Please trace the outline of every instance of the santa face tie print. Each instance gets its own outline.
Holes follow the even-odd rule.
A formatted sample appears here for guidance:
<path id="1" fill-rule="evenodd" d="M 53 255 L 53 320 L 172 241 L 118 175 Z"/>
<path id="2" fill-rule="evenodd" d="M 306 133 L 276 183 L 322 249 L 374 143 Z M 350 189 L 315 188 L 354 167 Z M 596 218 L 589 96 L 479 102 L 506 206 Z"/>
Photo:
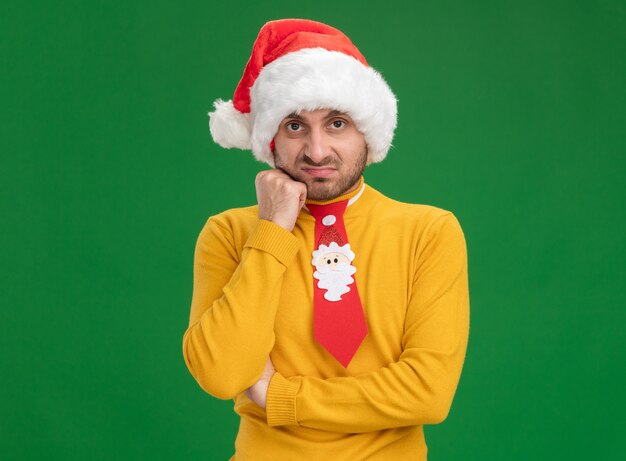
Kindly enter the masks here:
<path id="1" fill-rule="evenodd" d="M 336 241 L 332 241 L 328 245 L 318 244 L 318 249 L 313 251 L 313 264 L 317 270 L 314 273 L 314 278 L 318 280 L 317 287 L 327 290 L 323 297 L 329 301 L 339 301 L 342 295 L 350 291 L 349 285 L 354 284 L 354 278 L 351 276 L 356 272 L 356 268 L 351 264 L 355 256 L 354 252 L 351 251 L 349 242 L 341 247 Z"/>

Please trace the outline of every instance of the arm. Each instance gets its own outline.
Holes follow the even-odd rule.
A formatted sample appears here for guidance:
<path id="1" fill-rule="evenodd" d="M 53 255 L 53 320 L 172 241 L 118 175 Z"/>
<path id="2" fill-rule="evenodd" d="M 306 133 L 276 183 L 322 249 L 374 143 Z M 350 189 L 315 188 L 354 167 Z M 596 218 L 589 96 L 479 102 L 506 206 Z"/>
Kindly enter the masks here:
<path id="1" fill-rule="evenodd" d="M 447 417 L 459 380 L 464 360 L 469 332 L 469 301 L 466 244 L 462 230 L 456 218 L 450 213 L 439 218 L 431 225 L 423 248 L 418 257 L 411 298 L 407 310 L 404 335 L 402 339 L 403 351 L 398 361 L 376 371 L 355 376 L 324 379 L 304 376 L 285 377 L 277 371 L 271 379 L 267 395 L 267 418 L 269 426 L 298 425 L 327 431 L 346 432 L 365 432 L 403 426 L 439 423 Z"/>
<path id="2" fill-rule="evenodd" d="M 280 297 L 284 272 L 297 253 L 300 243 L 291 232 L 306 198 L 306 185 L 295 181 L 282 171 L 275 169 L 258 172 L 255 180 L 259 219 L 241 250 L 240 261 L 237 249 L 242 247 L 241 242 L 236 243 L 227 225 L 219 223 L 217 218 L 209 218 L 197 241 L 194 259 L 194 284 L 189 327 L 183 336 L 183 353 L 188 369 L 203 389 L 213 396 L 223 399 L 231 399 L 251 386 L 263 375 L 268 356 L 275 342 L 274 323 Z"/>
<path id="3" fill-rule="evenodd" d="M 270 221 L 259 219 L 242 249 L 239 262 L 232 232 L 214 218 L 210 218 L 198 237 L 195 249 L 193 290 L 189 326 L 183 337 L 183 354 L 187 367 L 200 386 L 208 393 L 220 399 L 231 399 L 252 385 L 263 372 L 268 357 L 275 341 L 274 326 L 284 272 L 297 253 L 300 243 L 292 233 Z"/>

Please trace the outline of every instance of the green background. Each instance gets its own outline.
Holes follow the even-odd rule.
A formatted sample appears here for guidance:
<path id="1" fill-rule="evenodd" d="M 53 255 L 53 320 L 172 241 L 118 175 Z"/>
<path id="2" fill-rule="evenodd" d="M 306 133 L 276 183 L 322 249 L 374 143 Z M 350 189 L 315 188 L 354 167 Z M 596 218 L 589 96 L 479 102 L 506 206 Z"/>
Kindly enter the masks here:
<path id="1" fill-rule="evenodd" d="M 210 138 L 207 114 L 216 98 L 231 99 L 259 28 L 270 19 L 305 16 L 342 29 L 386 79 L 399 99 L 399 122 L 393 147 L 386 160 L 365 170 L 366 181 L 391 198 L 453 210 L 464 230 L 469 251 L 471 330 L 465 367 L 449 417 L 442 424 L 425 427 L 430 460 L 613 460 L 623 454 L 625 318 L 624 223 L 626 6 L 622 1 L 543 1 L 289 2 L 82 2 L 1 2 L 0 43 L 2 273 L 1 286 L 0 458 L 5 459 L 103 460 L 122 459 L 229 459 L 239 423 L 231 401 L 221 401 L 203 392 L 185 368 L 181 340 L 187 325 L 191 298 L 193 251 L 198 232 L 209 216 L 227 208 L 255 204 L 254 176 L 265 167 L 245 151 L 220 149 Z"/>

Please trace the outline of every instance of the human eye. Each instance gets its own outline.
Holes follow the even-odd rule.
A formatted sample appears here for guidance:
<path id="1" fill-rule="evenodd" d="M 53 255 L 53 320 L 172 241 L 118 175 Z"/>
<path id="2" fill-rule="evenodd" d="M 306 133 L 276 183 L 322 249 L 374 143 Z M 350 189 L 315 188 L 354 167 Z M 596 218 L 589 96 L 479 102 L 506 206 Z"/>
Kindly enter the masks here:
<path id="1" fill-rule="evenodd" d="M 290 121 L 285 124 L 288 131 L 295 132 L 301 131 L 302 127 L 302 126 L 299 122 L 295 121 Z"/>
<path id="2" fill-rule="evenodd" d="M 331 122 L 331 127 L 337 129 L 344 128 L 347 124 L 345 120 L 340 119 L 336 119 Z"/>

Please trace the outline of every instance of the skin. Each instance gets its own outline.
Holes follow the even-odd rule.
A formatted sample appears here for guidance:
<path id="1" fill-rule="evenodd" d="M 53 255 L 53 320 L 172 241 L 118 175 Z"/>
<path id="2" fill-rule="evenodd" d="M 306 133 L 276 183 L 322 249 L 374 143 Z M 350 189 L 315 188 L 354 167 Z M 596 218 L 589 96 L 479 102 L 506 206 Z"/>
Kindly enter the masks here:
<path id="1" fill-rule="evenodd" d="M 271 221 L 287 230 L 292 231 L 301 209 L 307 199 L 322 201 L 329 200 L 355 190 L 366 165 L 367 157 L 367 147 L 364 136 L 357 128 L 352 119 L 346 114 L 326 108 L 313 111 L 302 111 L 298 114 L 291 114 L 282 120 L 274 139 L 274 159 L 276 168 L 259 172 L 255 179 L 256 192 L 259 209 L 259 218 Z M 262 408 L 266 408 L 267 389 L 275 370 L 269 356 L 260 379 L 244 393 Z"/>
<path id="2" fill-rule="evenodd" d="M 255 180 L 260 219 L 265 219 L 273 222 L 288 230 L 292 231 L 300 211 L 306 199 L 322 201 L 331 199 L 355 190 L 367 162 L 367 147 L 364 136 L 348 115 L 325 109 L 312 111 L 303 111 L 299 114 L 291 114 L 280 122 L 274 141 L 275 145 L 274 158 L 276 168 L 260 172 Z"/>

